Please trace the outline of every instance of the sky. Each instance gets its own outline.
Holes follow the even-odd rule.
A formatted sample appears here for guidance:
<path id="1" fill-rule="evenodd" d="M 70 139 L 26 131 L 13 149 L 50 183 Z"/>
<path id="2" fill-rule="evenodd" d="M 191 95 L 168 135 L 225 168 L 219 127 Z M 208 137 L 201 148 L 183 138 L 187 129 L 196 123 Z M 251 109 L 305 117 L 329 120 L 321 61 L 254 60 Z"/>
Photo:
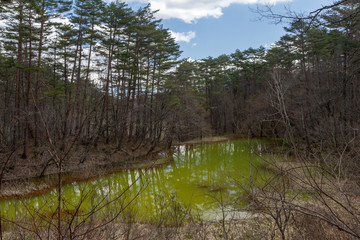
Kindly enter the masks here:
<path id="1" fill-rule="evenodd" d="M 232 54 L 236 49 L 243 50 L 251 47 L 256 48 L 263 46 L 267 48 L 285 34 L 283 28 L 287 24 L 280 24 L 276 25 L 267 19 L 260 21 L 258 15 L 251 10 L 262 6 L 267 3 L 271 3 L 278 12 L 285 12 L 285 8 L 289 8 L 293 11 L 303 13 L 310 12 L 323 6 L 333 3 L 333 0 L 125 0 L 132 8 L 136 9 L 145 4 L 150 3 L 153 10 L 159 10 L 155 17 L 162 19 L 162 23 L 164 27 L 169 29 L 183 51 L 181 58 L 203 59 L 209 57 L 217 57 L 222 54 Z"/>
<path id="2" fill-rule="evenodd" d="M 180 58 L 202 59 L 210 56 L 215 57 L 224 54 L 229 54 L 233 53 L 238 49 L 242 51 L 251 47 L 256 48 L 263 46 L 267 48 L 285 34 L 284 28 L 287 24 L 281 24 L 275 25 L 268 19 L 259 20 L 259 15 L 253 11 L 257 6 L 261 8 L 265 4 L 272 4 L 277 12 L 284 13 L 286 8 L 299 13 L 308 13 L 321 7 L 327 5 L 332 4 L 335 0 L 122 0 L 135 10 L 150 3 L 153 10 L 160 10 L 156 13 L 156 17 L 162 20 L 163 27 L 169 29 L 175 39 L 180 46 L 182 53 Z M 115 0 L 105 0 L 109 2 Z"/>

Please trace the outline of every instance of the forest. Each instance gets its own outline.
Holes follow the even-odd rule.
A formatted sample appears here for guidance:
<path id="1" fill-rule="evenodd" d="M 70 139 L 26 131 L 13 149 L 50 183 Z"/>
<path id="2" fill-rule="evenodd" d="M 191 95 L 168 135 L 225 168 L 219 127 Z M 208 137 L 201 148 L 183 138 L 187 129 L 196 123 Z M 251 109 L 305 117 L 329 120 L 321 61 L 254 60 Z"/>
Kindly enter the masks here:
<path id="1" fill-rule="evenodd" d="M 359 30 L 358 3 L 354 1 L 343 1 L 331 8 L 324 9 L 316 18 L 294 18 L 286 29 L 287 33 L 269 49 L 258 47 L 197 61 L 178 60 L 180 52 L 179 47 L 148 6 L 135 12 L 124 3 L 106 4 L 102 1 L 80 1 L 68 1 L 14 1 L 10 5 L 2 4 L 1 15 L 6 24 L 3 28 L 1 46 L 1 108 L 0 147 L 2 152 L 8 152 L 21 145 L 23 159 L 29 155 L 29 150 L 48 143 L 49 137 L 59 149 L 70 139 L 76 138 L 76 144 L 95 146 L 100 142 L 115 144 L 119 150 L 125 142 L 130 142 L 135 146 L 149 145 L 152 149 L 160 144 L 171 146 L 172 141 L 182 141 L 211 134 L 244 133 L 253 136 L 292 137 L 303 142 L 308 150 L 314 147 L 333 148 L 342 147 L 358 136 L 358 124 Z"/>
<path id="2" fill-rule="evenodd" d="M 285 35 L 270 47 L 251 47 L 245 50 L 237 50 L 232 54 L 206 58 L 201 60 L 180 59 L 181 51 L 171 34 L 154 15 L 155 11 L 148 5 L 135 11 L 122 1 L 108 3 L 102 0 L 13 0 L 1 1 L 0 10 L 0 126 L 1 180 L 5 176 L 15 176 L 18 164 L 25 162 L 38 166 L 37 176 L 46 174 L 47 168 L 55 162 L 61 175 L 62 165 L 86 163 L 90 153 L 106 151 L 123 152 L 128 156 L 147 155 L 157 151 L 171 148 L 174 144 L 197 138 L 228 134 L 241 134 L 253 137 L 282 138 L 291 149 L 310 158 L 324 153 L 347 160 L 347 174 L 358 188 L 359 182 L 360 80 L 360 4 L 357 0 L 340 0 L 316 10 L 308 15 L 297 15 L 293 13 L 282 15 L 273 13 L 270 8 L 259 10 L 258 14 L 277 22 L 286 21 Z M 352 236 L 360 237 L 359 230 L 353 230 Z"/>

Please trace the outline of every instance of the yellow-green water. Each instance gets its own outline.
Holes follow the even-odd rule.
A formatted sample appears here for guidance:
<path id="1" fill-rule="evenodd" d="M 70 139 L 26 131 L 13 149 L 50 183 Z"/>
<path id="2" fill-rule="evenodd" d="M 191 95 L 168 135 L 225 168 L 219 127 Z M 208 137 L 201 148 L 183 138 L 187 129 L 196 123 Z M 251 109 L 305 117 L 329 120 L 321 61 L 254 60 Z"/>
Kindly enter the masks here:
<path id="1" fill-rule="evenodd" d="M 192 145 L 181 145 L 176 147 L 173 156 L 173 160 L 169 165 L 159 168 L 132 170 L 117 173 L 86 182 L 63 185 L 62 191 L 63 197 L 61 203 L 64 220 L 75 214 L 83 219 L 88 220 L 95 216 L 100 216 L 101 214 L 114 215 L 130 210 L 136 221 L 148 222 L 155 221 L 162 214 L 176 214 L 181 215 L 187 209 L 191 209 L 191 213 L 202 215 L 215 209 L 219 208 L 219 203 L 227 204 L 234 203 L 243 198 L 245 186 L 248 178 L 255 172 L 256 166 L 259 161 L 259 156 L 253 152 L 266 145 L 266 141 L 253 139 L 242 139 L 216 143 Z M 1 212 L 3 219 L 17 220 L 31 218 L 51 219 L 56 215 L 58 203 L 58 193 L 56 189 L 41 196 L 21 200 L 15 199 L 0 202 Z"/>

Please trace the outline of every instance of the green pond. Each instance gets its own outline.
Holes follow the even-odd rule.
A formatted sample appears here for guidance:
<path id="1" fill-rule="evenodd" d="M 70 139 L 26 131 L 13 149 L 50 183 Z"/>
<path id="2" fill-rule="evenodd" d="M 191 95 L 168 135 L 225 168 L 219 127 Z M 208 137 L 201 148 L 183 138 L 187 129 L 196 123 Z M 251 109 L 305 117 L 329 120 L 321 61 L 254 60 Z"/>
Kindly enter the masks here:
<path id="1" fill-rule="evenodd" d="M 227 206 L 231 204 L 240 207 L 246 207 L 246 188 L 250 176 L 258 172 L 256 167 L 262 157 L 254 153 L 266 146 L 267 141 L 256 139 L 241 139 L 207 144 L 185 145 L 176 146 L 170 163 L 163 167 L 123 171 L 85 182 L 67 184 L 62 187 L 63 198 L 61 202 L 62 210 L 70 215 L 76 213 L 85 219 L 96 213 L 98 217 L 102 214 L 114 215 L 131 211 L 135 221 L 144 222 L 154 222 L 160 215 L 177 213 L 179 216 L 191 208 L 191 213 L 204 218 L 211 218 L 211 212 L 217 211 L 221 205 Z M 43 195 L 26 199 L 13 199 L 0 202 L 1 214 L 4 219 L 19 220 L 37 216 L 50 218 L 55 215 L 58 204 L 58 193 L 56 189 Z"/>

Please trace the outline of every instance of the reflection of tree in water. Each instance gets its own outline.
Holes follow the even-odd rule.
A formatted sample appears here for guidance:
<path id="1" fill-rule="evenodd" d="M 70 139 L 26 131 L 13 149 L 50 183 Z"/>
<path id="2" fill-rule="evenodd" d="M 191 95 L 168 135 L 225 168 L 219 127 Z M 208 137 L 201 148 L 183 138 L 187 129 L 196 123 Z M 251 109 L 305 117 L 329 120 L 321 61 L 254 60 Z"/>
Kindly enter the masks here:
<path id="1" fill-rule="evenodd" d="M 144 169 L 121 172 L 86 182 L 69 184 L 64 187 L 64 204 L 69 209 L 75 209 L 81 202 L 81 207 L 84 212 L 95 207 L 94 203 L 106 204 L 121 195 L 121 199 L 111 204 L 105 209 L 100 209 L 99 213 L 126 206 L 140 192 L 135 202 L 131 204 L 140 219 L 144 220 L 157 211 L 156 196 L 160 195 L 169 196 L 174 195 L 185 204 L 189 204 L 194 208 L 202 209 L 214 206 L 213 195 L 221 193 L 224 198 L 232 198 L 240 194 L 232 183 L 231 177 L 236 175 L 249 176 L 249 166 L 254 163 L 255 155 L 250 152 L 258 147 L 259 142 L 255 140 L 236 140 L 210 144 L 192 145 L 186 145 L 178 146 L 174 154 L 174 160 L 170 165 L 160 168 Z M 56 206 L 57 191 L 52 191 L 40 197 L 36 197 L 22 201 L 12 200 L 1 202 L 1 208 L 4 215 L 11 219 L 17 216 L 24 216 L 30 207 L 37 211 L 54 211 L 50 206 Z"/>

